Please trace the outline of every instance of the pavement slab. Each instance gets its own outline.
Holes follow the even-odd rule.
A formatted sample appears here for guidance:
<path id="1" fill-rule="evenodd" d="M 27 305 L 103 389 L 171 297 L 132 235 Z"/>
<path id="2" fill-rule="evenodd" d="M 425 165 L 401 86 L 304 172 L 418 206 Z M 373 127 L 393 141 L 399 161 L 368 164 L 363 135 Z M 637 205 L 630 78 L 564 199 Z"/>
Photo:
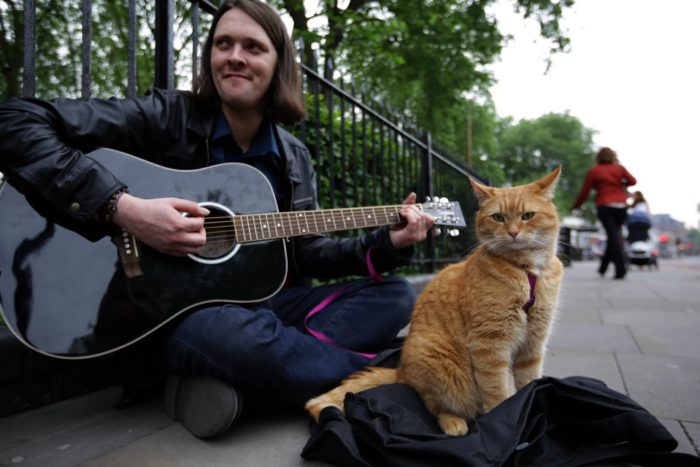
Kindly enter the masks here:
<path id="1" fill-rule="evenodd" d="M 578 375 L 599 379 L 615 390 L 628 395 L 660 420 L 680 443 L 677 451 L 700 455 L 700 267 L 700 258 L 661 260 L 659 271 L 631 269 L 624 281 L 599 277 L 596 262 L 575 262 L 565 270 L 558 318 L 551 335 L 544 367 L 545 375 L 559 377 Z M 160 396 L 119 410 L 113 408 L 120 395 L 120 388 L 108 389 L 0 419 L 0 467 L 69 466 L 107 467 L 198 467 L 234 466 L 239 467 L 315 467 L 327 464 L 302 460 L 300 454 L 309 436 L 308 419 L 302 411 L 248 411 L 228 433 L 212 441 L 199 440 L 165 415 Z M 419 290 L 432 276 L 421 276 L 412 279 Z"/>
<path id="2" fill-rule="evenodd" d="M 694 358 L 619 353 L 617 356 L 620 366 L 622 377 L 629 392 L 629 396 L 656 416 L 660 418 L 675 419 L 681 421 L 700 422 L 700 359 Z"/>

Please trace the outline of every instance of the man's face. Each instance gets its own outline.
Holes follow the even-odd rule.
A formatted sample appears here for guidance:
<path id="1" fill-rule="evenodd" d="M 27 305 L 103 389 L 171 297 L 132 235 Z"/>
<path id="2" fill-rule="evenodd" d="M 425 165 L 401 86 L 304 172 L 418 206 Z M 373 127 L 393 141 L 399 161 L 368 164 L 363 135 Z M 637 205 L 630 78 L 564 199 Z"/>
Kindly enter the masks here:
<path id="1" fill-rule="evenodd" d="M 276 69 L 277 53 L 270 39 L 261 26 L 242 10 L 235 8 L 228 11 L 222 16 L 217 24 L 213 40 L 211 54 L 211 65 L 213 82 L 224 105 L 235 111 L 248 112 L 253 110 L 264 114 L 266 103 L 265 98 Z"/>

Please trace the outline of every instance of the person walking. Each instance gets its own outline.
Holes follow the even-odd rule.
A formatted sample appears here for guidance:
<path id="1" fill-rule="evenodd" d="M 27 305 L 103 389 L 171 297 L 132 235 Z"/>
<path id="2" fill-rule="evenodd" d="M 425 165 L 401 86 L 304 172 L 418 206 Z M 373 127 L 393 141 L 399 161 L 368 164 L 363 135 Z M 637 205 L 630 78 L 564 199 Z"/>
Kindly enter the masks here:
<path id="1" fill-rule="evenodd" d="M 595 190 L 595 201 L 598 218 L 606 233 L 607 237 L 605 252 L 601 258 L 598 273 L 604 277 L 610 263 L 614 264 L 615 271 L 614 279 L 623 279 L 626 274 L 622 229 L 627 217 L 627 202 L 628 196 L 627 187 L 635 185 L 637 181 L 635 177 L 628 172 L 626 168 L 619 163 L 616 152 L 608 147 L 601 147 L 596 156 L 596 165 L 587 172 L 580 191 L 571 208 L 572 210 L 577 209 L 586 201 L 591 190 Z"/>
<path id="2" fill-rule="evenodd" d="M 651 227 L 651 218 L 648 204 L 644 196 L 641 191 L 635 191 L 632 196 L 632 203 L 628 211 L 628 217 L 627 221 L 628 235 L 627 239 L 630 244 L 639 241 L 645 241 L 649 240 L 649 231 Z"/>

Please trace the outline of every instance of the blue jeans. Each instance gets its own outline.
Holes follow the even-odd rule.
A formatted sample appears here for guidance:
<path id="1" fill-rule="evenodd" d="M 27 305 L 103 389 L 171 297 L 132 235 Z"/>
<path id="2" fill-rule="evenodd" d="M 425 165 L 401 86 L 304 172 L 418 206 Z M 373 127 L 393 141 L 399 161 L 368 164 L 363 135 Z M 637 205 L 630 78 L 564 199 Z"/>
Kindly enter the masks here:
<path id="1" fill-rule="evenodd" d="M 415 301 L 415 292 L 406 280 L 393 276 L 385 276 L 381 284 L 368 279 L 313 288 L 297 287 L 285 288 L 270 300 L 252 306 L 229 304 L 197 310 L 178 324 L 166 345 L 167 366 L 170 371 L 193 376 L 212 376 L 229 382 L 244 393 L 250 393 L 264 397 L 268 396 L 300 404 L 332 387 L 344 378 L 367 365 L 368 358 L 352 351 L 375 352 L 385 348 L 408 323 Z M 309 334 L 304 324 L 307 313 L 340 287 L 347 287 L 342 294 L 309 320 L 310 329 L 321 332 L 338 345 L 326 343 Z"/>

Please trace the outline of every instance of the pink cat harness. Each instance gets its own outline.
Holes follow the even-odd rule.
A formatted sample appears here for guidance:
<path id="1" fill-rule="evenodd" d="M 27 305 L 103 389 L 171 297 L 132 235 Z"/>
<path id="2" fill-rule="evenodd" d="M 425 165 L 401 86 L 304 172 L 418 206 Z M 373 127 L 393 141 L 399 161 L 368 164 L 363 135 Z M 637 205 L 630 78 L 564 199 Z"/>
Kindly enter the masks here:
<path id="1" fill-rule="evenodd" d="M 528 300 L 523 306 L 523 310 L 527 315 L 535 300 L 535 289 L 537 278 L 538 277 L 534 275 L 529 273 L 527 275 L 530 288 L 530 295 Z"/>

